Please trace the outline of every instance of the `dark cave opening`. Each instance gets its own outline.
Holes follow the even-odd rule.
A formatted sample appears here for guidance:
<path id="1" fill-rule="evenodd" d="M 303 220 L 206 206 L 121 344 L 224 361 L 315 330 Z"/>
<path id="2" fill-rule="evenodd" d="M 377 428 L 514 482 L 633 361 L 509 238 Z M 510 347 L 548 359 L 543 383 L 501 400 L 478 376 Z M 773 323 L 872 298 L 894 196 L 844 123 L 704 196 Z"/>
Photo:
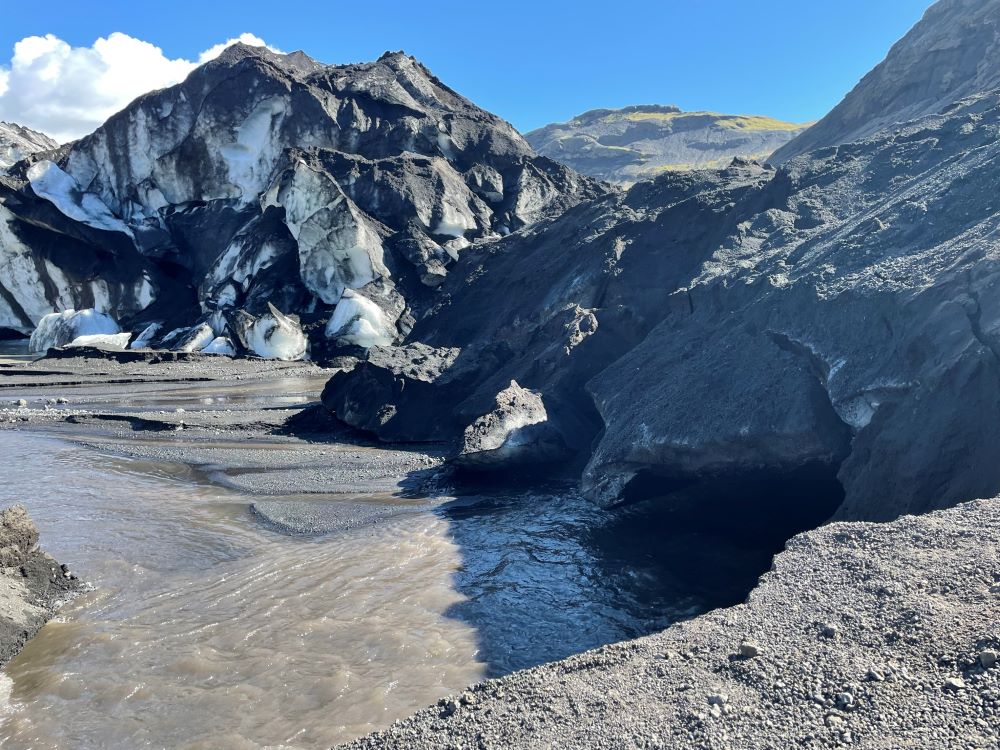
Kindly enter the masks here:
<path id="1" fill-rule="evenodd" d="M 18 330 L 8 328 L 0 327 L 0 341 L 4 342 L 25 340 L 29 338 L 29 336 Z"/>
<path id="2" fill-rule="evenodd" d="M 822 526 L 844 501 L 844 490 L 837 478 L 838 465 L 812 464 L 791 470 L 773 469 L 704 477 L 666 477 L 643 471 L 627 486 L 614 518 L 598 531 L 607 560 L 630 561 L 646 558 L 651 568 L 664 571 L 664 576 L 649 575 L 648 580 L 668 580 L 685 570 L 693 594 L 696 590 L 710 609 L 742 603 L 791 536 Z"/>

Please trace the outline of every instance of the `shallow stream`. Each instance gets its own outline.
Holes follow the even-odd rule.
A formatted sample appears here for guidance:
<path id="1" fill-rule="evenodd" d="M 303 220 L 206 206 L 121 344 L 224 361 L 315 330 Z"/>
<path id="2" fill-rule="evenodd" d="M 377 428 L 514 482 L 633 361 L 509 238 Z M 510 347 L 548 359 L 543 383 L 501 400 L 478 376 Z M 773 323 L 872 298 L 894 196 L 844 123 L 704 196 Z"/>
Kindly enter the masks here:
<path id="1" fill-rule="evenodd" d="M 670 543 L 646 524 L 634 523 L 624 537 L 607 531 L 624 520 L 563 491 L 475 493 L 374 525 L 318 536 L 289 536 L 266 527 L 248 508 L 254 499 L 205 481 L 204 474 L 182 464 L 123 459 L 51 437 L 0 431 L 0 451 L 5 467 L 0 503 L 24 502 L 41 529 L 43 546 L 95 587 L 65 608 L 0 675 L 0 748 L 324 748 L 366 733 L 481 679 L 648 632 L 711 604 L 719 594 L 692 584 L 683 542 Z M 724 580 L 721 587 L 737 590 L 743 583 Z M 687 541 L 703 550 L 703 538 Z M 389 495 L 372 501 L 398 502 Z"/>

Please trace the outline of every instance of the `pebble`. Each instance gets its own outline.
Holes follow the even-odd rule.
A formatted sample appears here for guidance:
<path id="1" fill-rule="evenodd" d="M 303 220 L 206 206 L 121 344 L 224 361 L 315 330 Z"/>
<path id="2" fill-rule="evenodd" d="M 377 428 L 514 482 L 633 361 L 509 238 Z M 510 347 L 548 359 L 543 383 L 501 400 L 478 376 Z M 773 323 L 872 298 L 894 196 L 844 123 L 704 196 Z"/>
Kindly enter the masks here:
<path id="1" fill-rule="evenodd" d="M 845 692 L 837 695 L 836 702 L 839 709 L 848 709 L 852 707 L 854 703 L 854 697 L 851 693 Z"/>
<path id="2" fill-rule="evenodd" d="M 16 404 L 18 408 L 27 408 L 28 404 L 27 400 L 23 399 L 18 399 L 20 400 L 17 400 Z"/>
<path id="3" fill-rule="evenodd" d="M 740 656 L 746 659 L 755 658 L 760 654 L 760 646 L 756 643 L 752 641 L 745 641 L 740 644 L 739 651 Z"/>
<path id="4" fill-rule="evenodd" d="M 996 650 L 982 650 L 978 657 L 979 662 L 983 668 L 990 669 L 996 665 L 1000 657 Z"/>
<path id="5" fill-rule="evenodd" d="M 836 637 L 838 633 L 837 626 L 830 624 L 824 624 L 820 630 L 820 635 L 826 638 L 832 639 Z"/>
<path id="6" fill-rule="evenodd" d="M 945 690 L 956 691 L 965 690 L 966 685 L 963 679 L 958 677 L 950 677 L 945 680 L 943 686 Z"/>
<path id="7" fill-rule="evenodd" d="M 722 706 L 728 703 L 728 696 L 724 694 L 719 693 L 715 693 L 708 696 L 708 701 L 710 705 L 718 706 Z"/>

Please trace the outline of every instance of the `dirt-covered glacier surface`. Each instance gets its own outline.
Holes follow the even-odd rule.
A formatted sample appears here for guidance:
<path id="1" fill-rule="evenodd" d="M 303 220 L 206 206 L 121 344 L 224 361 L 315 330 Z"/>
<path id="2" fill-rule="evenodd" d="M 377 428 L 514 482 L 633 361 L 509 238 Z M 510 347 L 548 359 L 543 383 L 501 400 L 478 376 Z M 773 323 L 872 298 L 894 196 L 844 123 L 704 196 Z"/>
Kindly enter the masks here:
<path id="1" fill-rule="evenodd" d="M 716 611 L 645 638 L 606 647 L 470 688 L 380 732 L 346 746 L 356 750 L 442 748 L 695 748 L 730 749 L 854 747 L 859 748 L 996 748 L 1000 739 L 1000 664 L 1000 627 L 995 614 L 1000 598 L 1000 558 L 995 535 L 1000 523 L 1000 499 L 996 498 L 886 524 L 838 523 L 793 538 L 744 605 Z"/>

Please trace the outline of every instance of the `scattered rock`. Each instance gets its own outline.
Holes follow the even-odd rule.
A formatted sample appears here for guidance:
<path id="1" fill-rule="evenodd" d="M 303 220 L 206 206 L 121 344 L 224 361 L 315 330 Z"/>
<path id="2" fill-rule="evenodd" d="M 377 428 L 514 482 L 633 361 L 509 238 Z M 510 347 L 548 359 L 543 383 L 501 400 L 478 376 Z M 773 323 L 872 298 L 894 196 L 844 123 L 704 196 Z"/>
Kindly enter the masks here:
<path id="1" fill-rule="evenodd" d="M 949 677 L 944 682 L 943 687 L 946 691 L 957 692 L 966 689 L 966 683 L 961 677 Z"/>

